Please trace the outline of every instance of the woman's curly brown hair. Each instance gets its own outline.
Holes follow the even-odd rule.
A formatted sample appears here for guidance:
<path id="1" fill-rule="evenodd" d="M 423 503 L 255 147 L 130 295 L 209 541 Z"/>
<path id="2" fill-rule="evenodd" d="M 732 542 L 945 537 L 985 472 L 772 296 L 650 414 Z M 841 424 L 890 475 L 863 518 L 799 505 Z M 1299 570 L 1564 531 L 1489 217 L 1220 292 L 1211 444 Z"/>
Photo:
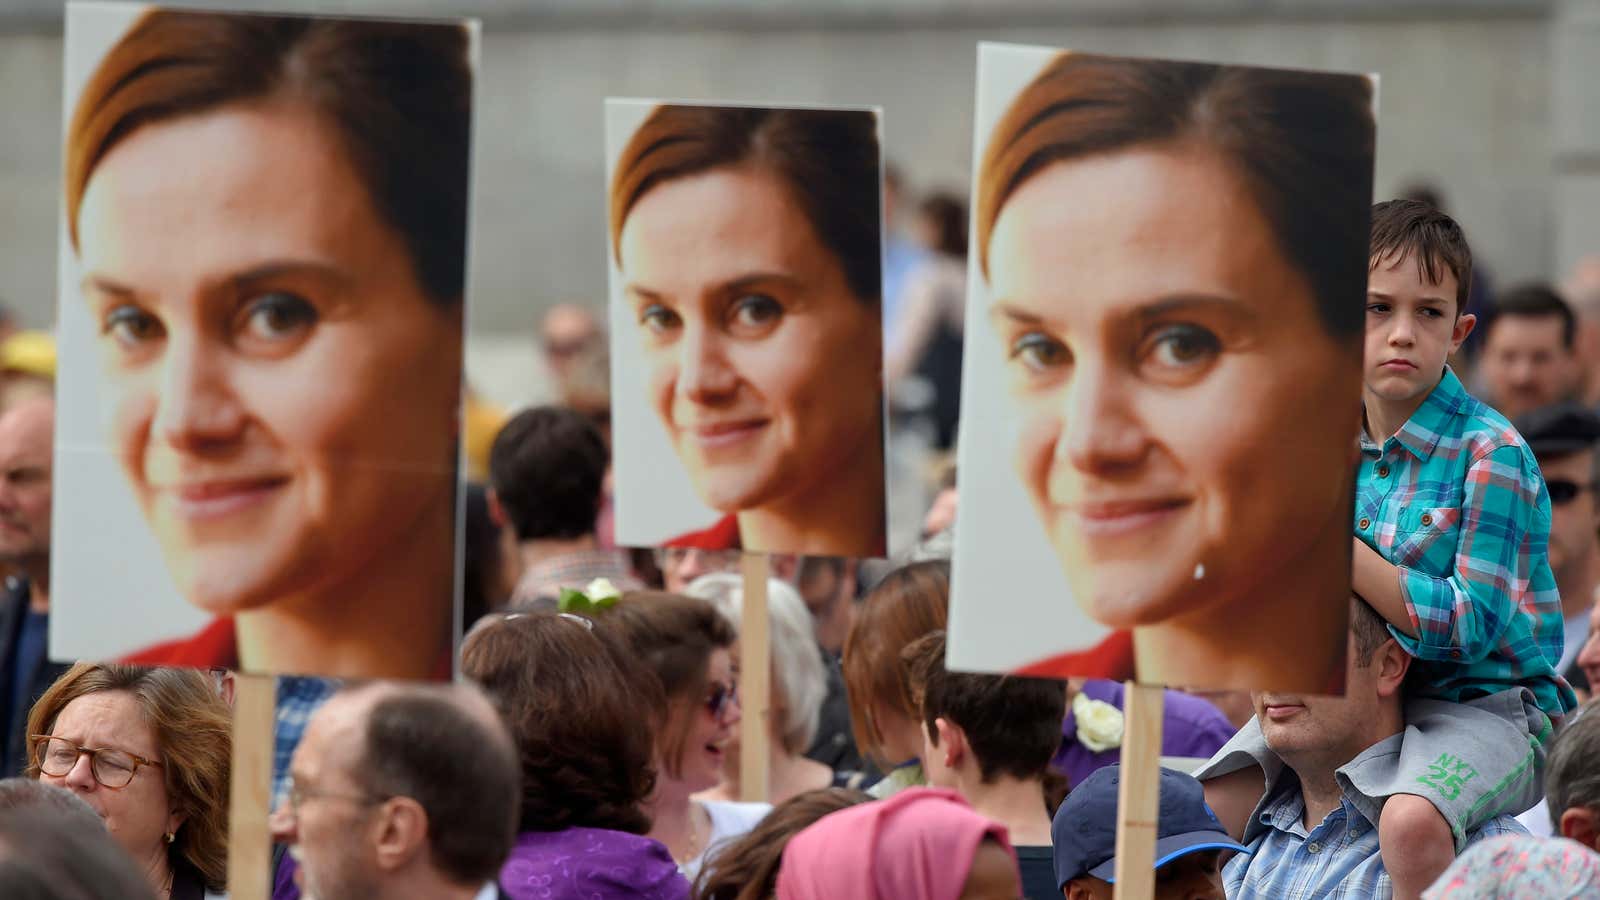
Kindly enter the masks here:
<path id="1" fill-rule="evenodd" d="M 656 680 L 588 619 L 549 610 L 491 618 L 470 633 L 462 646 L 462 673 L 480 684 L 495 701 L 516 741 L 522 767 L 521 831 L 551 832 L 579 826 L 645 834 L 652 824 L 642 805 L 654 788 L 653 749 L 660 708 L 664 706 Z"/>

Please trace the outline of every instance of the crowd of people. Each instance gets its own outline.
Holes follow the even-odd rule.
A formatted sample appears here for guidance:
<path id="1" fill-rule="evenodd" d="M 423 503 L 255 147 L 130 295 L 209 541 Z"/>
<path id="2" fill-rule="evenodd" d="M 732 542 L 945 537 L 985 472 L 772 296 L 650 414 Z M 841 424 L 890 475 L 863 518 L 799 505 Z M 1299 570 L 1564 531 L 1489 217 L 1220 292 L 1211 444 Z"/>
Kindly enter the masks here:
<path id="1" fill-rule="evenodd" d="M 915 493 L 925 516 L 916 550 L 890 561 L 773 554 L 768 596 L 771 660 L 765 799 L 747 803 L 741 777 L 740 639 L 745 586 L 739 551 L 619 548 L 614 540 L 604 327 L 581 305 L 548 313 L 541 335 L 554 401 L 504 417 L 475 397 L 466 416 L 465 612 L 455 685 L 280 678 L 274 751 L 273 898 L 808 898 L 1111 897 L 1115 870 L 1123 685 L 963 672 L 945 667 L 951 536 L 960 491 L 951 465 L 921 465 Z M 1600 672 L 1600 292 L 1581 276 L 1568 286 L 1524 285 L 1475 301 L 1466 238 L 1433 200 L 1378 205 L 1366 344 L 1407 358 L 1420 389 L 1369 395 L 1364 464 L 1452 458 L 1487 428 L 1510 460 L 1449 515 L 1492 521 L 1504 576 L 1492 597 L 1446 588 L 1440 622 L 1410 622 L 1358 559 L 1342 696 L 1166 690 L 1155 867 L 1157 897 L 1576 897 L 1600 894 L 1600 718 L 1583 705 Z M 52 410 L 48 337 L 26 333 L 0 337 L 0 558 L 9 570 L 0 610 L 0 886 L 7 897 L 198 898 L 226 894 L 232 675 L 227 671 L 49 660 Z M 886 247 L 884 297 L 892 440 L 918 440 L 935 461 L 955 442 L 967 215 L 958 199 L 937 193 L 917 204 L 916 243 L 894 235 Z M 1426 575 L 1428 546 L 1382 565 Z M 902 206 L 894 176 L 885 218 Z M 564 598 L 576 591 L 592 601 L 573 612 Z"/>

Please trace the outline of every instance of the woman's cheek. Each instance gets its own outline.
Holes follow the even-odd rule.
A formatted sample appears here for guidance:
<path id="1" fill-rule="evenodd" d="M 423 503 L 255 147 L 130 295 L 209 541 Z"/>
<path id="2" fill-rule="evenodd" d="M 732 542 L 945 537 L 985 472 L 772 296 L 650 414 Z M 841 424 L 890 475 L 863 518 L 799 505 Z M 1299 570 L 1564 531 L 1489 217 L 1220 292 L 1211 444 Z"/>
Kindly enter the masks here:
<path id="1" fill-rule="evenodd" d="M 671 429 L 673 418 L 672 413 L 679 367 L 675 356 L 664 350 L 654 350 L 649 352 L 646 358 L 649 366 L 648 390 L 656 413 L 664 425 Z"/>
<path id="2" fill-rule="evenodd" d="M 1023 418 L 1019 431 L 1015 463 L 1025 489 L 1033 501 L 1042 508 L 1048 505 L 1048 485 L 1056 454 L 1056 446 L 1063 428 L 1063 420 L 1060 413 L 1049 409 L 1042 403 L 1033 403 L 1023 406 Z"/>

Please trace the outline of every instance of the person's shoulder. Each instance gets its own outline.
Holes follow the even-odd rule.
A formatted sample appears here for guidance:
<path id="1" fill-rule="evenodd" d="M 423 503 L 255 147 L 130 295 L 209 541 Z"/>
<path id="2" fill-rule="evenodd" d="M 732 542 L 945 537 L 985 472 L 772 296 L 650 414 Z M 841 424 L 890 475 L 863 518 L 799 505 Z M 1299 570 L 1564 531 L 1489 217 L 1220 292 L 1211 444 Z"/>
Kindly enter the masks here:
<path id="1" fill-rule="evenodd" d="M 1472 458 L 1476 459 L 1502 448 L 1515 448 L 1517 455 L 1537 468 L 1531 449 L 1507 417 L 1485 402 L 1463 389 L 1462 402 L 1458 410 L 1459 438 L 1470 452 Z"/>
<path id="2" fill-rule="evenodd" d="M 741 550 L 741 539 L 736 515 L 729 514 L 709 527 L 677 536 L 667 541 L 664 546 L 672 548 L 707 550 Z"/>
<path id="3" fill-rule="evenodd" d="M 1476 829 L 1468 833 L 1466 844 L 1470 845 L 1474 843 L 1496 837 L 1512 835 L 1520 835 L 1525 836 L 1531 833 L 1513 817 L 1508 815 L 1500 815 L 1488 820 Z"/>
<path id="4" fill-rule="evenodd" d="M 761 821 L 773 808 L 771 804 L 762 802 L 718 801 L 703 801 L 713 824 L 714 830 L 726 830 L 747 831 Z"/>
<path id="5" fill-rule="evenodd" d="M 137 665 L 161 666 L 215 667 L 238 668 L 236 635 L 233 620 L 229 618 L 219 618 L 210 623 L 198 633 L 189 637 L 161 643 L 140 650 L 123 658 L 121 662 Z"/>

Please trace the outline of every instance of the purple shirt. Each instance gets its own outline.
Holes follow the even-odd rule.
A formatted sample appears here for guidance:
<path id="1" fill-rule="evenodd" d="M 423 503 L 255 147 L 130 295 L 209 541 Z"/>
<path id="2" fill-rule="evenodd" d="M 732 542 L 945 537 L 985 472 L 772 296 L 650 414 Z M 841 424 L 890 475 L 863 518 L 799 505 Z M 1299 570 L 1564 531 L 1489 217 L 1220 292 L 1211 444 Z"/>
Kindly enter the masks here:
<path id="1" fill-rule="evenodd" d="M 1207 700 L 1178 691 L 1166 689 L 1163 707 L 1164 712 L 1161 756 L 1209 758 L 1233 736 L 1235 730 L 1225 716 Z M 1067 776 L 1069 786 L 1076 786 L 1097 769 L 1120 762 L 1120 747 L 1096 753 L 1091 751 L 1077 740 L 1075 716 L 1069 705 L 1062 729 L 1062 743 L 1052 760 L 1052 767 Z M 1089 698 L 1109 703 L 1119 709 L 1123 708 L 1124 686 L 1120 682 L 1098 679 L 1085 681 L 1081 692 Z"/>
<path id="2" fill-rule="evenodd" d="M 510 900 L 532 900 L 536 898 L 599 900 L 642 898 L 649 900 L 687 900 L 690 888 L 665 846 L 647 837 L 613 830 L 574 827 L 556 832 L 521 832 L 500 875 L 500 886 Z"/>

